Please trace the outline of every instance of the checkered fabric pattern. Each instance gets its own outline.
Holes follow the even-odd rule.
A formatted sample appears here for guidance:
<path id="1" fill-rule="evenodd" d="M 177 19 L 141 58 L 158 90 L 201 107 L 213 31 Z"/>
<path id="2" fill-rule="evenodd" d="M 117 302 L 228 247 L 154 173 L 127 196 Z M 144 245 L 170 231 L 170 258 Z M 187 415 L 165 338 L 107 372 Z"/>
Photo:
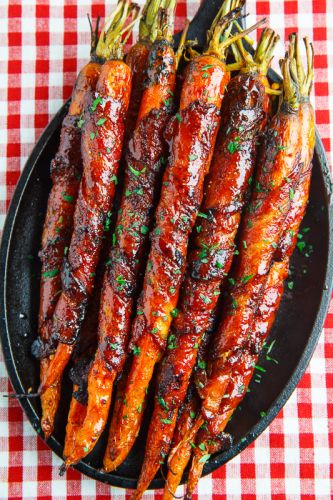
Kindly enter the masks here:
<path id="1" fill-rule="evenodd" d="M 0 102 L 0 229 L 2 229 L 8 205 L 25 162 L 41 132 L 70 94 L 78 70 L 87 59 L 89 51 L 89 36 L 86 15 L 88 11 L 94 18 L 111 10 L 112 5 L 86 0 L 34 0 L 0 0 Z M 271 425 L 251 446 L 224 467 L 200 481 L 197 494 L 200 499 L 223 498 L 233 499 L 306 498 L 329 499 L 333 490 L 330 473 L 330 465 L 333 461 L 333 305 L 332 301 L 321 339 L 312 360 L 296 391 Z M 59 477 L 58 468 L 61 462 L 34 432 L 16 401 L 4 398 L 0 395 L 0 498 L 20 499 L 111 498 L 128 498 L 128 492 L 96 482 L 70 469 L 65 477 Z M 280 34 L 282 41 L 298 27 L 301 35 L 307 35 L 315 41 L 315 81 L 313 102 L 316 110 L 316 122 L 326 150 L 330 156 L 333 133 L 333 0 L 248 0 L 249 23 L 261 16 L 269 16 L 270 23 Z M 181 29 L 185 16 L 192 18 L 199 4 L 191 0 L 187 3 L 182 0 L 177 5 L 176 30 Z M 3 361 L 0 356 L 0 394 L 12 392 Z M 145 498 L 159 498 L 161 494 L 149 492 Z M 282 43 L 279 48 L 281 56 L 284 51 Z"/>

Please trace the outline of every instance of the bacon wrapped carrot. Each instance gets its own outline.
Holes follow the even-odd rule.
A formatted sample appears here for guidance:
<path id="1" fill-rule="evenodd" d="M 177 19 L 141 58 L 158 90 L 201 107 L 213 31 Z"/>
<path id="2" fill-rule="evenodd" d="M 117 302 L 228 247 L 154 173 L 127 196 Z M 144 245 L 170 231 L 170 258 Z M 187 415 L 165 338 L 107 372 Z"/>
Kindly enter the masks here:
<path id="1" fill-rule="evenodd" d="M 138 41 L 131 47 L 126 57 L 126 62 L 132 70 L 132 88 L 126 123 L 126 136 L 127 140 L 131 137 L 136 125 L 142 97 L 145 86 L 148 58 L 152 45 L 156 38 L 158 33 L 158 14 L 159 8 L 164 8 L 171 13 L 174 9 L 175 5 L 175 0 L 146 0 L 140 20 Z"/>
<path id="2" fill-rule="evenodd" d="M 264 89 L 268 86 L 266 74 L 275 44 L 278 38 L 271 29 L 265 29 L 253 59 L 247 54 L 248 63 L 237 76 L 231 79 L 222 106 L 222 121 L 209 173 L 207 179 L 203 203 L 195 228 L 195 238 L 187 259 L 188 267 L 174 319 L 169 337 L 172 341 L 172 349 L 168 349 L 159 375 L 154 410 L 149 427 L 145 457 L 137 489 L 137 497 L 146 489 L 157 471 L 161 458 L 168 453 L 176 421 L 178 410 L 184 400 L 202 338 L 211 325 L 220 291 L 220 286 L 229 271 L 233 256 L 235 239 L 250 178 L 254 170 L 258 137 L 266 122 L 269 103 L 269 98 Z M 172 420 L 165 417 L 170 411 L 174 414 Z M 200 365 L 205 362 L 199 358 Z"/>
<path id="3" fill-rule="evenodd" d="M 98 29 L 98 20 L 95 31 L 91 30 L 91 60 L 83 67 L 78 76 L 74 87 L 68 113 L 63 120 L 58 151 L 51 163 L 51 172 L 52 186 L 48 201 L 47 211 L 45 219 L 39 256 L 42 262 L 40 292 L 40 303 L 38 321 L 39 338 L 33 344 L 32 351 L 35 356 L 40 357 L 40 375 L 41 381 L 48 369 L 52 355 L 51 334 L 51 326 L 52 318 L 61 290 L 61 270 L 63 259 L 69 244 L 72 232 L 75 203 L 77 198 L 82 171 L 81 144 L 81 116 L 84 111 L 85 102 L 87 95 L 94 91 L 100 70 L 100 65 L 96 59 L 96 49 Z M 42 413 L 41 426 L 46 439 L 52 434 L 55 415 L 59 402 L 61 386 L 59 382 L 41 396 Z"/>
<path id="4" fill-rule="evenodd" d="M 92 293 L 94 284 L 94 277 L 100 253 L 103 235 L 103 227 L 112 206 L 117 180 L 118 167 L 121 156 L 125 125 L 125 121 L 129 100 L 131 85 L 131 70 L 122 60 L 122 35 L 130 30 L 131 24 L 124 28 L 125 21 L 129 16 L 136 17 L 138 12 L 135 6 L 130 6 L 127 0 L 119 3 L 109 22 L 110 27 L 107 32 L 103 31 L 96 50 L 97 55 L 109 59 L 102 67 L 96 86 L 95 98 L 86 109 L 83 119 L 82 137 L 83 176 L 80 186 L 78 199 L 75 207 L 73 233 L 67 256 L 62 272 L 62 291 L 53 316 L 52 334 L 58 346 L 40 387 L 41 393 L 59 381 L 74 349 L 85 314 L 88 300 Z"/>
<path id="5" fill-rule="evenodd" d="M 289 57 L 283 63 L 284 83 L 284 98 L 283 103 L 267 129 L 258 159 L 258 169 L 251 201 L 243 220 L 240 236 L 239 257 L 230 296 L 230 301 L 223 318 L 214 337 L 208 368 L 209 379 L 202 391 L 202 418 L 210 419 L 218 410 L 228 382 L 232 368 L 237 362 L 241 351 L 240 346 L 246 341 L 253 318 L 262 296 L 275 250 L 280 238 L 284 222 L 290 207 L 293 193 L 300 180 L 301 129 L 298 114 L 299 102 L 295 85 L 291 78 Z"/>
<path id="6" fill-rule="evenodd" d="M 219 39 L 229 24 L 238 15 L 240 8 L 223 18 L 219 16 L 215 23 L 208 50 L 205 54 L 197 57 L 189 64 L 180 98 L 180 109 L 170 124 L 166 133 L 170 146 L 170 155 L 168 165 L 164 175 L 161 196 L 156 215 L 156 225 L 151 238 L 151 247 L 143 287 L 132 329 L 131 345 L 135 353 L 129 375 L 127 379 L 124 397 L 115 420 L 117 425 L 111 424 L 109 446 L 104 461 L 104 467 L 109 471 L 114 469 L 124 460 L 131 448 L 139 431 L 146 394 L 156 364 L 161 358 L 166 347 L 168 333 L 173 313 L 177 303 L 181 281 L 186 265 L 185 260 L 189 236 L 193 227 L 202 199 L 204 176 L 208 171 L 219 123 L 219 112 L 229 75 L 223 60 L 225 48 L 232 43 L 233 39 Z"/>
<path id="7" fill-rule="evenodd" d="M 175 88 L 176 68 L 176 58 L 171 45 L 172 29 L 167 12 L 161 9 L 159 34 L 153 44 L 148 60 L 148 71 L 136 128 L 128 145 L 123 193 L 107 269 L 104 279 L 99 316 L 99 340 L 98 349 L 88 377 L 88 403 L 87 416 L 76 439 L 75 451 L 66 459 L 66 465 L 75 462 L 87 454 L 96 443 L 106 423 L 111 402 L 113 383 L 117 374 L 121 372 L 125 361 L 132 314 L 137 292 L 139 274 L 143 271 L 146 262 L 144 256 L 148 241 L 148 236 L 166 162 L 167 145 L 163 136 L 164 129 L 173 111 L 173 96 Z"/>
<path id="8" fill-rule="evenodd" d="M 310 47 L 307 38 L 305 41 L 307 50 L 308 70 L 306 76 L 301 62 L 296 35 L 292 35 L 290 47 L 291 66 L 294 80 L 298 87 L 300 95 L 300 102 L 298 112 L 300 123 L 301 134 L 299 162 L 301 170 L 301 176 L 295 192 L 291 192 L 291 206 L 284 222 L 282 233 L 278 246 L 274 254 L 274 261 L 269 272 L 262 299 L 253 320 L 251 328 L 251 334 L 246 342 L 238 347 L 242 354 L 234 367 L 226 389 L 225 396 L 222 401 L 217 414 L 213 419 L 207 420 L 205 428 L 199 431 L 194 449 L 191 469 L 188 482 L 186 498 L 190 498 L 201 475 L 204 464 L 212 453 L 220 451 L 225 428 L 231 416 L 245 395 L 261 350 L 274 322 L 283 292 L 284 283 L 288 275 L 289 261 L 296 245 L 298 231 L 306 209 L 311 175 L 311 163 L 315 142 L 313 109 L 308 100 L 313 78 L 313 66 Z M 186 441 L 171 455 L 170 470 L 177 462 L 179 481 L 188 462 L 187 443 Z M 168 498 L 170 488 L 166 488 L 164 498 Z M 175 481 L 171 471 L 168 476 L 168 480 Z M 192 432 L 191 439 L 195 442 L 195 434 Z M 296 56 L 294 48 L 296 44 Z"/>

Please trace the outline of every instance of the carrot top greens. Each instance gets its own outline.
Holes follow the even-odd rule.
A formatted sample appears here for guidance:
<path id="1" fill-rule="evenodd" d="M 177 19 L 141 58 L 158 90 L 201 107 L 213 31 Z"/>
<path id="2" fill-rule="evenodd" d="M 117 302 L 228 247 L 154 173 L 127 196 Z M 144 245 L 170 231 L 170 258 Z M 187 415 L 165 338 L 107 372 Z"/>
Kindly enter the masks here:
<path id="1" fill-rule="evenodd" d="M 139 41 L 151 43 L 157 38 L 159 30 L 159 9 L 164 9 L 169 12 L 169 17 L 173 13 L 175 8 L 176 0 L 147 0 L 145 5 L 142 11 L 142 15 L 140 20 L 139 29 Z M 169 30 L 171 29 L 170 27 L 174 23 L 169 23 Z"/>
<path id="2" fill-rule="evenodd" d="M 214 55 L 221 59 L 225 59 L 227 48 L 238 40 L 245 37 L 249 33 L 257 28 L 267 20 L 263 19 L 249 28 L 235 35 L 230 37 L 230 35 L 234 21 L 240 14 L 245 1 L 246 0 L 226 0 L 219 11 L 207 33 L 207 38 L 208 48 L 205 54 Z"/>
<path id="3" fill-rule="evenodd" d="M 298 35 L 294 33 L 289 36 L 290 43 L 289 52 L 291 61 L 290 66 L 291 75 L 299 90 L 301 100 L 308 99 L 312 88 L 314 75 L 314 67 L 313 69 L 314 56 L 313 45 L 309 41 L 308 36 L 303 39 L 306 49 L 307 71 L 305 72 L 301 57 Z"/>
<path id="4" fill-rule="evenodd" d="M 107 20 L 102 30 L 96 49 L 96 56 L 107 59 L 123 59 L 123 48 L 129 37 L 135 23 L 139 15 L 139 6 L 133 2 L 131 5 L 130 0 L 120 0 L 116 8 Z"/>

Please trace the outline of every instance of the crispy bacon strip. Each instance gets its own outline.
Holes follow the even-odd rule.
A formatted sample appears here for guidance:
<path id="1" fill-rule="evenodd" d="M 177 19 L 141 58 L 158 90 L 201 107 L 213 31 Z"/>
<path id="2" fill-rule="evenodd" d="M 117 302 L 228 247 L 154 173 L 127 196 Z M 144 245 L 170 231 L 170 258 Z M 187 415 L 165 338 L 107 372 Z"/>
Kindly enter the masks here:
<path id="1" fill-rule="evenodd" d="M 96 22 L 96 32 L 92 31 L 91 52 L 91 61 L 83 67 L 78 76 L 74 87 L 68 113 L 63 121 L 58 152 L 51 163 L 51 172 L 52 186 L 48 201 L 47 211 L 45 219 L 39 256 L 42 262 L 40 292 L 40 304 L 38 322 L 39 338 L 33 343 L 32 350 L 33 354 L 40 358 L 40 378 L 43 379 L 52 358 L 51 331 L 51 321 L 61 290 L 61 269 L 64 255 L 69 244 L 72 232 L 75 203 L 77 198 L 82 170 L 82 161 L 80 148 L 81 140 L 81 116 L 84 111 L 85 100 L 87 95 L 94 91 L 100 70 L 100 64 L 95 61 L 95 52 L 97 40 L 98 22 Z M 61 386 L 60 382 L 46 391 L 41 397 L 42 414 L 41 425 L 46 439 L 52 434 L 55 415 L 59 402 Z"/>
<path id="2" fill-rule="evenodd" d="M 94 284 L 94 277 L 102 243 L 104 223 L 111 209 L 114 196 L 119 162 L 121 157 L 126 115 L 131 87 L 131 73 L 129 67 L 121 60 L 122 46 L 121 40 L 122 30 L 126 19 L 132 12 L 127 0 L 119 3 L 109 22 L 110 29 L 100 41 L 97 48 L 97 55 L 106 56 L 109 60 L 103 65 L 96 86 L 95 100 L 86 107 L 82 137 L 83 176 L 81 181 L 77 203 L 75 208 L 73 233 L 67 257 L 62 272 L 62 284 L 63 290 L 56 307 L 53 318 L 52 333 L 58 344 L 55 355 L 51 362 L 40 388 L 41 393 L 59 381 L 73 351 L 84 318 L 89 297 L 91 296 Z"/>
<path id="3" fill-rule="evenodd" d="M 266 74 L 273 49 L 278 38 L 271 29 L 267 29 L 263 33 L 257 52 L 250 65 L 243 68 L 241 73 L 230 81 L 221 111 L 222 120 L 209 174 L 206 181 L 205 193 L 200 216 L 196 222 L 194 242 L 187 259 L 188 267 L 174 319 L 169 337 L 172 342 L 172 349 L 168 350 L 164 359 L 158 381 L 154 410 L 149 427 L 145 457 L 138 485 L 137 492 L 143 492 L 155 475 L 162 457 L 168 453 L 176 421 L 178 410 L 183 403 L 202 338 L 211 325 L 222 282 L 229 271 L 233 256 L 235 239 L 247 193 L 249 180 L 254 170 L 258 137 L 266 122 L 269 103 L 265 88 L 268 84 Z M 165 414 L 172 411 L 172 420 L 165 425 Z M 199 358 L 199 364 L 205 362 Z"/>
<path id="4" fill-rule="evenodd" d="M 197 57 L 190 63 L 181 93 L 180 108 L 167 132 L 171 152 L 167 169 L 164 175 L 162 192 L 156 215 L 156 226 L 151 239 L 151 248 L 142 293 L 137 310 L 138 314 L 133 323 L 131 344 L 136 351 L 127 381 L 124 400 L 120 407 L 117 417 L 117 425 L 111 426 L 108 470 L 113 470 L 124 460 L 131 448 L 139 431 L 146 394 L 156 363 L 160 360 L 166 347 L 167 337 L 172 318 L 172 313 L 177 303 L 182 275 L 185 269 L 185 259 L 189 237 L 202 199 L 204 177 L 208 170 L 216 137 L 219 120 L 218 115 L 226 83 L 230 79 L 225 64 L 213 54 L 222 54 L 229 41 L 220 42 L 220 36 L 226 25 L 224 20 L 217 24 L 210 48 L 206 54 Z M 227 23 L 238 14 L 238 10 L 228 17 Z M 166 419 L 172 418 L 166 414 Z"/>
<path id="5" fill-rule="evenodd" d="M 77 436 L 75 450 L 67 460 L 67 465 L 75 462 L 87 454 L 97 441 L 106 423 L 111 402 L 113 383 L 117 374 L 121 372 L 125 361 L 132 315 L 137 293 L 139 273 L 143 271 L 146 262 L 144 257 L 148 241 L 148 233 L 151 227 L 154 209 L 159 192 L 166 159 L 167 145 L 163 137 L 164 130 L 173 110 L 172 96 L 175 89 L 176 61 L 174 52 L 171 46 L 172 34 L 167 13 L 163 11 L 161 17 L 161 36 L 153 43 L 148 62 L 148 74 L 138 118 L 138 123 L 128 147 L 126 162 L 124 186 L 108 267 L 104 278 L 99 319 L 99 340 L 98 349 L 88 377 L 88 405 L 87 416 L 80 431 Z"/>

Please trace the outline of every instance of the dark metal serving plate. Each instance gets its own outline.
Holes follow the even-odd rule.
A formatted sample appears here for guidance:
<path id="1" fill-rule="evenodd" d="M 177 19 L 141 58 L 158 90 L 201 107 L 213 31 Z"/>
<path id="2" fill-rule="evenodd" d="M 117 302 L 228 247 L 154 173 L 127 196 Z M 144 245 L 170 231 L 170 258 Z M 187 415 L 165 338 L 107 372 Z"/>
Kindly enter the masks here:
<path id="1" fill-rule="evenodd" d="M 309 207 L 302 225 L 312 229 L 304 234 L 304 240 L 313 247 L 313 253 L 308 257 L 296 250 L 292 260 L 294 288 L 286 289 L 276 322 L 267 343 L 276 339 L 271 355 L 279 364 L 267 360 L 264 354 L 258 362 L 267 372 L 260 372 L 261 384 L 252 382 L 249 393 L 226 429 L 234 436 L 234 444 L 230 450 L 212 457 L 205 465 L 204 474 L 211 472 L 229 460 L 250 444 L 270 423 L 295 389 L 310 360 L 320 335 L 329 302 L 332 278 L 332 187 L 328 164 L 320 138 L 317 133 Z M 39 365 L 30 353 L 31 344 L 36 336 L 39 293 L 40 263 L 37 257 L 50 185 L 49 166 L 58 146 L 61 123 L 69 106 L 67 102 L 52 120 L 40 138 L 27 162 L 19 181 L 10 206 L 4 230 L 0 254 L 0 328 L 3 351 L 9 376 L 14 389 L 18 393 L 26 393 L 30 387 L 37 390 L 39 379 Z M 135 487 L 143 457 L 145 434 L 149 417 L 147 414 L 144 427 L 130 455 L 117 471 L 109 474 L 100 471 L 106 435 L 102 438 L 92 453 L 75 467 L 90 477 L 110 484 L 130 488 Z M 63 395 L 61 401 L 62 409 L 57 418 L 54 435 L 46 442 L 57 455 L 62 456 L 66 418 L 71 392 L 71 386 L 65 374 Z M 210 0 L 203 3 L 197 15 L 191 24 L 189 36 L 203 42 L 206 31 L 221 3 Z M 38 433 L 42 435 L 40 428 L 40 404 L 38 399 L 21 399 L 20 403 L 31 423 Z M 150 488 L 163 487 L 162 475 L 157 475 Z"/>

